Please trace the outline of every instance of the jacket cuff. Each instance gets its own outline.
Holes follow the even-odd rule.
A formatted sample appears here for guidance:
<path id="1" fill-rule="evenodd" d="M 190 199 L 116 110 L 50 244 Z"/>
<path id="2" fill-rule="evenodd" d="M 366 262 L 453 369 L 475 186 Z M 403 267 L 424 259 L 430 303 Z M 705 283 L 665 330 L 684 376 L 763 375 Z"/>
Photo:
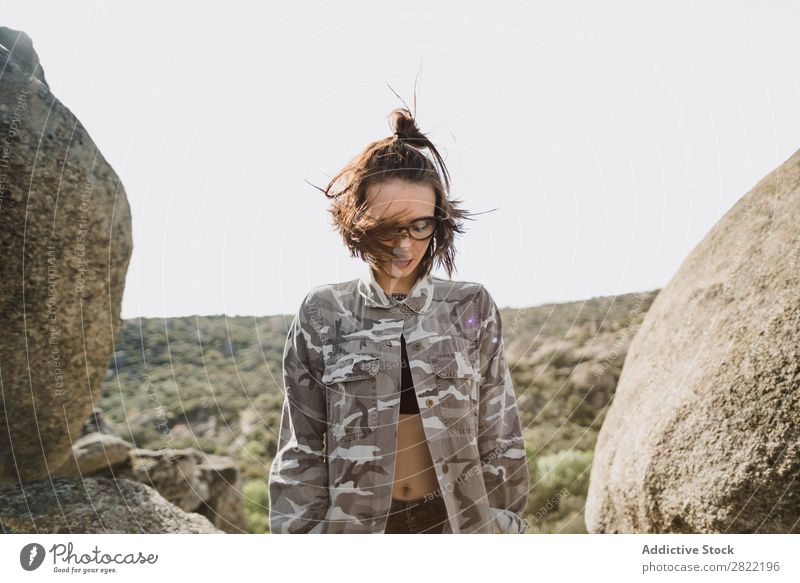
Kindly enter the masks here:
<path id="1" fill-rule="evenodd" d="M 524 534 L 527 530 L 529 526 L 529 522 L 516 513 L 506 509 L 494 507 L 490 507 L 490 512 L 493 513 L 493 525 L 494 533 L 499 534 Z"/>

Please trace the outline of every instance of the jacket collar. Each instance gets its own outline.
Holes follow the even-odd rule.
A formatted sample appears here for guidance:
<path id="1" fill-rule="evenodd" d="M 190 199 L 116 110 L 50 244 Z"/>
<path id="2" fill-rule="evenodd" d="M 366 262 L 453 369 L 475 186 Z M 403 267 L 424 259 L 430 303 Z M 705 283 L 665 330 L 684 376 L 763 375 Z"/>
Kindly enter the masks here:
<path id="1" fill-rule="evenodd" d="M 432 272 L 418 279 L 404 300 L 397 300 L 390 297 L 376 281 L 372 267 L 368 263 L 365 271 L 358 281 L 358 291 L 365 299 L 367 305 L 372 307 L 389 308 L 398 304 L 405 304 L 417 313 L 423 313 L 427 311 L 432 303 L 434 287 Z"/>

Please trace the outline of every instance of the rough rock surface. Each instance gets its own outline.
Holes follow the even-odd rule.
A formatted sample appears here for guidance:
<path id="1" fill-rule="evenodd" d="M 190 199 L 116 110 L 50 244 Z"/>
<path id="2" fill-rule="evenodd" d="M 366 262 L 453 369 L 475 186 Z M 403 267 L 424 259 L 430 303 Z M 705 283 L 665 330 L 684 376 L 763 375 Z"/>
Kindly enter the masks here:
<path id="1" fill-rule="evenodd" d="M 7 532 L 74 533 L 115 532 L 219 532 L 205 516 L 229 532 L 244 532 L 244 519 L 238 465 L 227 457 L 207 456 L 195 449 L 154 451 L 137 449 L 116 435 L 113 427 L 93 405 L 100 391 L 121 326 L 119 314 L 125 277 L 132 250 L 130 211 L 121 182 L 77 119 L 50 92 L 29 36 L 0 26 L 0 249 L 0 328 L 4 333 L 0 339 L 0 416 L 7 426 L 0 433 L 0 529 Z"/>
<path id="2" fill-rule="evenodd" d="M 154 450 L 135 448 L 129 443 L 113 435 L 93 432 L 76 441 L 67 462 L 51 474 L 60 477 L 102 477 L 132 480 L 146 485 L 156 490 L 158 494 L 184 511 L 196 512 L 205 516 L 217 527 L 226 532 L 237 533 L 245 532 L 244 506 L 239 467 L 235 461 L 225 456 L 208 455 L 195 448 Z"/>
<path id="3" fill-rule="evenodd" d="M 72 477 L 87 476 L 110 467 L 114 467 L 128 462 L 131 444 L 115 436 L 101 433 L 92 433 L 77 440 L 72 446 L 72 454 L 63 465 L 50 474 L 65 477 Z"/>
<path id="4" fill-rule="evenodd" d="M 50 92 L 29 36 L 0 26 L 0 206 L 0 369 L 3 397 L 0 403 L 0 416 L 7 424 L 0 433 L 0 483 L 41 479 L 64 463 L 92 410 L 92 400 L 98 396 L 120 326 L 120 309 L 125 277 L 132 250 L 130 210 L 121 181 L 75 116 Z"/>
<path id="5" fill-rule="evenodd" d="M 185 512 L 163 498 L 152 489 L 136 482 L 126 480 L 66 478 L 56 478 L 52 481 L 44 480 L 0 487 L 0 531 L 7 533 L 38 533 L 42 534 L 65 533 L 220 533 L 207 519 L 199 514 Z"/>
<path id="6" fill-rule="evenodd" d="M 742 197 L 691 252 L 667 286 L 657 296 L 630 346 L 616 392 L 597 441 L 585 513 L 588 532 L 662 532 L 777 533 L 800 532 L 800 220 L 800 150 Z"/>
<path id="7" fill-rule="evenodd" d="M 206 454 L 194 448 L 175 450 L 170 449 L 157 451 L 138 448 L 130 450 L 127 463 L 111 470 L 115 477 L 135 480 L 153 487 L 168 500 L 184 510 L 201 513 L 222 530 L 233 533 L 245 533 L 244 508 L 239 468 L 235 461 L 228 457 Z"/>
<path id="8" fill-rule="evenodd" d="M 207 500 L 196 511 L 206 516 L 218 529 L 231 533 L 241 533 L 246 532 L 246 524 L 244 512 L 244 503 L 239 468 L 237 463 L 229 457 L 208 454 L 197 467 L 205 483 L 209 484 L 209 492 Z"/>

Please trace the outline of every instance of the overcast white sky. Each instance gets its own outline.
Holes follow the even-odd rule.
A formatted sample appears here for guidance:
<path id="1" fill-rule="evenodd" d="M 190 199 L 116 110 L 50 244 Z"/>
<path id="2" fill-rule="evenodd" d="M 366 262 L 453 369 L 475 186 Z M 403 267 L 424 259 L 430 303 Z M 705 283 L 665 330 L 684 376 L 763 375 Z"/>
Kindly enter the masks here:
<path id="1" fill-rule="evenodd" d="M 321 184 L 370 141 L 389 135 L 388 113 L 400 104 L 387 82 L 410 104 L 414 77 L 422 63 L 417 91 L 418 123 L 443 150 L 454 181 L 453 193 L 470 211 L 499 210 L 477 218 L 460 241 L 456 279 L 483 282 L 501 307 L 525 306 L 651 289 L 665 285 L 688 253 L 731 206 L 761 178 L 800 147 L 800 34 L 800 2 L 563 2 L 472 2 L 321 2 L 139 2 L 0 2 L 3 24 L 31 35 L 53 93 L 76 114 L 122 179 L 133 211 L 134 249 L 123 302 L 122 317 L 202 314 L 257 315 L 294 312 L 311 286 L 357 278 L 366 266 L 349 255 L 329 223 L 326 199 L 303 180 Z"/>

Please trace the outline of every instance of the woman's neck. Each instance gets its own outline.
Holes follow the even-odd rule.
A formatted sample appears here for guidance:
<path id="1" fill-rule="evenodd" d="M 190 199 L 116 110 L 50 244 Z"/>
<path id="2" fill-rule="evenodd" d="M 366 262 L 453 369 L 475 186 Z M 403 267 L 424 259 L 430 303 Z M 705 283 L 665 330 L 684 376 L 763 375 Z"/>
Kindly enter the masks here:
<path id="1" fill-rule="evenodd" d="M 382 270 L 372 267 L 374 277 L 376 281 L 387 294 L 408 294 L 413 287 L 417 280 L 417 271 L 410 275 L 402 278 L 393 278 Z"/>

